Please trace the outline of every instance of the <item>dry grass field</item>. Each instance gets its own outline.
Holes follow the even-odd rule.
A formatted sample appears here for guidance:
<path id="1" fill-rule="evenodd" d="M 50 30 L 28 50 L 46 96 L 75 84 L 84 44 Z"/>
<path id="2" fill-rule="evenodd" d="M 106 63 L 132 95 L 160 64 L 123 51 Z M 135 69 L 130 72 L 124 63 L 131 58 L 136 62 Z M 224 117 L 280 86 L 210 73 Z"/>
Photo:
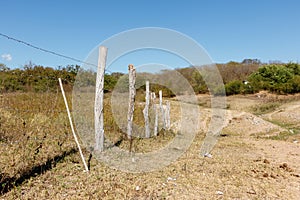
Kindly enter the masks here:
<path id="1" fill-rule="evenodd" d="M 84 149 L 84 155 L 89 164 L 90 172 L 86 173 L 80 159 L 69 125 L 62 98 L 59 93 L 19 93 L 1 94 L 0 99 L 0 163 L 1 199 L 296 199 L 300 199 L 300 95 L 291 95 L 279 96 L 263 92 L 255 95 L 243 95 L 231 96 L 227 98 L 226 125 L 212 153 L 212 158 L 198 156 L 207 126 L 203 123 L 189 149 L 177 160 L 168 166 L 160 170 L 146 173 L 127 173 L 113 169 L 96 160 L 88 151 Z M 166 133 L 164 137 L 160 136 L 147 140 L 136 140 L 134 144 L 136 149 L 149 149 L 158 148 L 168 140 L 172 139 L 172 133 Z M 201 114 L 199 122 L 206 122 L 210 120 L 210 100 L 208 95 L 198 95 Z M 107 119 L 106 124 L 108 136 L 117 140 L 121 135 L 112 120 Z M 177 101 L 171 101 L 171 120 L 174 124 L 180 113 Z M 128 148 L 128 141 L 124 140 L 119 147 Z M 68 100 L 72 98 L 69 93 Z"/>

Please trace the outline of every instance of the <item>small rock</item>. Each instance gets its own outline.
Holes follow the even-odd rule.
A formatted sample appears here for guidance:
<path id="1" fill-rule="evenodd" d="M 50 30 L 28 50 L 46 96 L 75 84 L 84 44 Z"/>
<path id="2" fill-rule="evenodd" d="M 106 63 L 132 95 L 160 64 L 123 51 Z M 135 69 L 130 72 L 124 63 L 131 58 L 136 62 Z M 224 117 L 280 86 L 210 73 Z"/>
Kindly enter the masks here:
<path id="1" fill-rule="evenodd" d="M 264 159 L 263 163 L 268 164 L 270 164 L 270 161 L 266 159 Z"/>
<path id="2" fill-rule="evenodd" d="M 295 144 L 299 142 L 296 140 L 294 140 L 293 143 L 295 143 Z"/>
<path id="3" fill-rule="evenodd" d="M 284 163 L 279 166 L 281 168 L 287 168 L 288 167 L 287 163 Z"/>
<path id="4" fill-rule="evenodd" d="M 176 178 L 169 177 L 168 176 L 167 181 L 176 181 Z"/>
<path id="5" fill-rule="evenodd" d="M 216 194 L 218 195 L 222 195 L 225 194 L 221 191 L 216 191 Z"/>
<path id="6" fill-rule="evenodd" d="M 273 174 L 271 174 L 270 177 L 275 179 L 277 177 Z"/>
<path id="7" fill-rule="evenodd" d="M 291 167 L 288 167 L 287 163 L 284 163 L 280 165 L 279 168 L 281 168 L 288 172 L 293 172 L 293 169 L 289 168 Z"/>
<path id="8" fill-rule="evenodd" d="M 212 155 L 208 153 L 206 153 L 205 152 L 204 157 L 212 158 Z"/>
<path id="9" fill-rule="evenodd" d="M 136 186 L 135 190 L 138 191 L 140 190 L 140 187 L 138 186 Z"/>
<path id="10" fill-rule="evenodd" d="M 252 189 L 250 190 L 246 193 L 252 194 L 256 194 L 256 191 Z"/>
<path id="11" fill-rule="evenodd" d="M 268 173 L 265 172 L 263 175 L 263 177 L 268 177 L 269 176 Z"/>

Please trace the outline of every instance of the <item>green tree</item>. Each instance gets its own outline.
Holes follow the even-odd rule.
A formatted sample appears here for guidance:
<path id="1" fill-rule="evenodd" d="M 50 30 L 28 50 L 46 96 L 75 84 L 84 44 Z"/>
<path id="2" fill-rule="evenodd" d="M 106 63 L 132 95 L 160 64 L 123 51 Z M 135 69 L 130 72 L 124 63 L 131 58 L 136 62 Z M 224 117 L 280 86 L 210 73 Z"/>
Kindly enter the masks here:
<path id="1" fill-rule="evenodd" d="M 283 65 L 267 65 L 259 68 L 258 71 L 250 75 L 249 78 L 252 87 L 256 90 L 261 90 L 261 89 L 265 90 L 269 90 L 273 92 L 283 93 L 287 93 L 289 90 L 289 86 L 288 82 L 292 79 L 294 75 L 292 69 L 287 67 Z"/>

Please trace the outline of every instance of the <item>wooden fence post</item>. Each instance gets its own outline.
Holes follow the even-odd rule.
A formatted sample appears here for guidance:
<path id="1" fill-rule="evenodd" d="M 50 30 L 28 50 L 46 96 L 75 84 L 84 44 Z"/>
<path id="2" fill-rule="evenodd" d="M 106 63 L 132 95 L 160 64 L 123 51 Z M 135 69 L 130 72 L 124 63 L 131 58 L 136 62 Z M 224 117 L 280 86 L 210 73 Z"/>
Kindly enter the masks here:
<path id="1" fill-rule="evenodd" d="M 159 103 L 161 112 L 163 127 L 163 129 L 166 130 L 165 116 L 164 111 L 163 105 L 162 102 L 162 90 L 159 90 Z"/>
<path id="2" fill-rule="evenodd" d="M 136 91 L 135 86 L 136 76 L 136 72 L 133 65 L 131 63 L 128 67 L 129 73 L 129 103 L 127 119 L 128 122 L 127 127 L 127 136 L 129 140 L 130 138 L 130 150 L 131 152 L 132 136 L 132 127 L 133 121 L 134 107 Z"/>
<path id="3" fill-rule="evenodd" d="M 152 104 L 155 116 L 154 125 L 154 136 L 157 136 L 158 132 L 158 110 L 157 105 L 155 101 L 156 97 L 155 92 L 152 92 L 151 94 Z"/>
<path id="4" fill-rule="evenodd" d="M 146 81 L 146 91 L 145 100 L 146 100 L 145 104 L 145 108 L 143 110 L 144 117 L 145 123 L 145 136 L 146 138 L 150 138 L 150 134 L 149 121 L 149 112 L 150 96 L 149 85 L 149 81 Z"/>
<path id="5" fill-rule="evenodd" d="M 107 48 L 103 46 L 100 46 L 99 49 L 98 65 L 97 72 L 96 82 L 95 101 L 94 107 L 95 133 L 95 150 L 103 151 L 104 149 L 104 138 L 103 117 L 103 95 L 104 81 L 104 77 L 106 62 L 107 52 Z"/>
<path id="6" fill-rule="evenodd" d="M 165 114 L 166 128 L 168 130 L 170 130 L 170 101 L 166 101 L 166 107 Z"/>

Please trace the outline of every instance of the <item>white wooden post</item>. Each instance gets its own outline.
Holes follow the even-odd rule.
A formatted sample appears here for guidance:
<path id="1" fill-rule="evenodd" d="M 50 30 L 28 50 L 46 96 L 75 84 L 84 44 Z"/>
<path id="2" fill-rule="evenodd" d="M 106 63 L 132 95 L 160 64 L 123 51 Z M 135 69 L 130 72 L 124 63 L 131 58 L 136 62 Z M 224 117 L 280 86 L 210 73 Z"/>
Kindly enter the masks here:
<path id="1" fill-rule="evenodd" d="M 168 130 L 170 130 L 170 102 L 168 101 L 166 101 L 166 107 L 165 114 L 166 128 Z"/>
<path id="2" fill-rule="evenodd" d="M 88 172 L 89 170 L 84 158 L 79 142 L 75 133 L 75 131 L 72 121 L 71 115 L 67 101 L 63 87 L 62 83 L 61 78 L 59 78 L 59 82 L 61 90 L 65 104 L 69 120 L 71 128 L 73 135 L 74 138 L 78 148 L 79 152 L 85 168 L 85 171 Z"/>
<path id="3" fill-rule="evenodd" d="M 150 134 L 149 119 L 149 113 L 148 115 L 149 111 L 150 97 L 149 85 L 149 81 L 146 81 L 146 91 L 145 100 L 146 100 L 145 104 L 145 108 L 143 110 L 144 117 L 145 123 L 145 136 L 146 138 L 150 138 Z"/>
<path id="4" fill-rule="evenodd" d="M 165 119 L 164 110 L 162 102 L 162 90 L 159 90 L 159 102 L 161 113 L 163 125 L 163 129 L 166 130 L 166 126 Z"/>
<path id="5" fill-rule="evenodd" d="M 134 110 L 134 106 L 136 91 L 135 87 L 136 77 L 136 72 L 133 65 L 131 63 L 128 67 L 129 73 L 129 103 L 127 119 L 128 123 L 127 128 L 127 135 L 128 139 L 132 140 L 132 128 L 133 118 Z M 130 149 L 131 151 L 131 146 Z"/>
<path id="6" fill-rule="evenodd" d="M 158 132 L 158 110 L 156 102 L 155 103 L 156 96 L 155 92 L 151 92 L 150 95 L 151 93 L 150 97 L 151 95 L 151 102 L 153 110 L 155 115 L 154 122 L 154 131 L 153 135 L 156 136 L 157 136 Z"/>
<path id="7" fill-rule="evenodd" d="M 104 149 L 104 142 L 103 113 L 103 95 L 104 81 L 104 77 L 106 62 L 107 52 L 107 48 L 103 46 L 100 46 L 99 49 L 98 65 L 97 72 L 96 82 L 95 101 L 94 107 L 95 127 L 95 150 L 103 151 Z"/>

